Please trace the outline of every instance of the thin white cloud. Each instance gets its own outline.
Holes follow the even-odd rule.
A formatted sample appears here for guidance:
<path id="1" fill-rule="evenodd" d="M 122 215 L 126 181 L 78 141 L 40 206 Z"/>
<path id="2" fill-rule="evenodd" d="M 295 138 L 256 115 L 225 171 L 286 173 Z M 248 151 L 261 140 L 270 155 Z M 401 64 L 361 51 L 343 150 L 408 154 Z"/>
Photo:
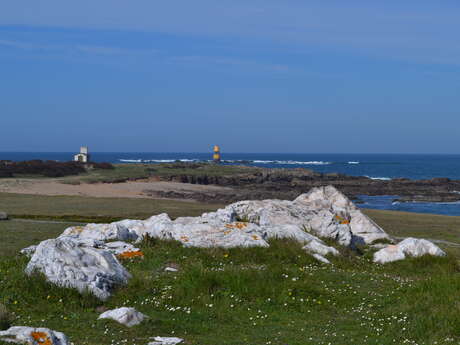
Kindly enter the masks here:
<path id="1" fill-rule="evenodd" d="M 460 60 L 460 47 L 456 44 L 460 25 L 459 16 L 460 4 L 450 1 L 440 2 L 421 0 L 415 5 L 407 2 L 389 0 L 380 2 L 352 0 L 348 1 L 324 0 L 301 1 L 295 0 L 194 0 L 138 0 L 134 2 L 123 0 L 81 0 L 77 1 L 47 0 L 34 1 L 24 0 L 15 0 L 0 5 L 0 25 L 16 25 L 113 30 L 134 30 L 212 37 L 230 37 L 248 41 L 263 40 L 285 48 L 289 45 L 299 49 L 323 48 L 379 57 L 438 63 L 454 63 Z"/>

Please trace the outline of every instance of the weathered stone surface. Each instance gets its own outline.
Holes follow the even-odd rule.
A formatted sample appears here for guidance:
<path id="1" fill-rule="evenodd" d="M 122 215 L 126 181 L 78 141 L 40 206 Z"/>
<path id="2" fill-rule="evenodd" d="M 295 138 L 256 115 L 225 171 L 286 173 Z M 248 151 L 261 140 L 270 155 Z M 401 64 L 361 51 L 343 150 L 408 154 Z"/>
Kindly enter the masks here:
<path id="1" fill-rule="evenodd" d="M 63 333 L 55 331 L 45 328 L 36 328 L 20 326 L 15 326 L 17 327 L 12 327 L 5 331 L 0 331 L 0 341 L 12 343 L 22 344 L 37 345 L 71 345 L 67 338 Z"/>
<path id="2" fill-rule="evenodd" d="M 78 289 L 80 292 L 89 291 L 99 298 L 103 300 L 107 299 L 115 286 L 126 283 L 130 277 L 130 275 L 123 266 L 119 263 L 114 254 L 107 250 L 97 248 L 100 243 L 94 240 L 78 238 L 74 236 L 64 236 L 56 239 L 52 239 L 41 242 L 37 247 L 32 257 L 25 270 L 27 274 L 31 274 L 36 271 L 43 273 L 49 281 L 64 287 L 70 287 Z"/>
<path id="3" fill-rule="evenodd" d="M 316 214 L 311 223 L 312 230 L 321 236 L 334 238 L 340 243 L 345 245 L 351 240 L 352 242 L 370 244 L 375 241 L 384 239 L 389 240 L 388 234 L 374 222 L 360 211 L 347 197 L 332 186 L 314 188 L 309 192 L 300 196 L 294 200 L 295 204 L 302 205 L 312 211 Z M 346 233 L 349 228 L 350 234 Z M 339 226 L 335 226 L 338 222 Z"/>
<path id="4" fill-rule="evenodd" d="M 440 256 L 444 256 L 447 254 L 437 246 L 431 242 L 427 240 L 423 239 L 407 238 L 401 242 L 396 245 L 390 245 L 374 253 L 373 261 L 382 264 L 386 263 L 405 259 L 407 256 L 414 257 L 419 257 L 425 255 Z"/>
<path id="5" fill-rule="evenodd" d="M 438 247 L 438 246 L 427 240 L 423 239 L 410 238 L 406 238 L 406 239 L 399 243 L 398 245 L 406 255 L 417 257 L 425 255 L 440 256 L 444 256 L 447 254 Z"/>
<path id="6" fill-rule="evenodd" d="M 85 226 L 76 226 L 68 228 L 64 232 L 61 236 L 67 236 L 71 235 L 95 240 L 104 241 L 119 240 L 124 241 L 136 239 L 136 236 L 131 233 L 128 229 L 129 226 L 133 226 L 142 221 L 138 221 L 124 220 L 125 221 L 110 223 L 112 224 L 88 224 Z"/>
<path id="7" fill-rule="evenodd" d="M 116 321 L 119 323 L 124 325 L 128 327 L 132 327 L 137 325 L 141 323 L 147 316 L 137 311 L 136 309 L 128 307 L 124 307 L 116 309 L 107 311 L 101 314 L 97 319 L 111 319 Z"/>
<path id="8" fill-rule="evenodd" d="M 34 253 L 37 247 L 37 245 L 33 245 L 28 247 L 27 247 L 21 250 L 20 253 L 29 257 L 31 257 Z"/>
<path id="9" fill-rule="evenodd" d="M 115 241 L 113 242 L 108 242 L 99 247 L 103 249 L 105 249 L 116 255 L 121 255 L 125 253 L 134 252 L 139 252 L 140 250 L 141 249 L 135 247 L 131 244 L 121 241 Z"/>
<path id="10" fill-rule="evenodd" d="M 8 220 L 9 218 L 7 213 L 3 212 L 0 211 L 0 221 L 4 220 Z"/>
<path id="11" fill-rule="evenodd" d="M 153 337 L 154 341 L 153 342 L 149 342 L 148 345 L 175 345 L 179 344 L 183 342 L 183 339 L 174 337 Z"/>
<path id="12" fill-rule="evenodd" d="M 404 253 L 399 246 L 395 245 L 390 245 L 374 253 L 373 260 L 376 263 L 384 264 L 390 262 L 401 260 L 405 259 L 406 257 Z"/>
<path id="13" fill-rule="evenodd" d="M 237 202 L 215 212 L 204 214 L 200 217 L 182 217 L 172 221 L 167 214 L 161 214 L 142 221 L 138 220 L 126 220 L 109 224 L 90 224 L 84 227 L 73 227 L 66 230 L 63 235 L 73 235 L 83 238 L 106 241 L 131 239 L 138 242 L 147 237 L 181 241 L 184 246 L 197 247 L 221 247 L 225 248 L 236 247 L 268 246 L 267 240 L 274 238 L 290 238 L 307 245 L 314 240 L 318 243 L 323 243 L 316 236 L 334 239 L 341 245 L 349 246 L 355 243 L 371 243 L 380 239 L 389 239 L 388 235 L 365 215 L 349 200 L 332 186 L 315 188 L 292 201 L 281 200 L 245 201 Z M 307 251 L 321 255 L 321 253 L 315 251 L 314 246 Z M 337 255 L 330 250 L 329 254 Z"/>

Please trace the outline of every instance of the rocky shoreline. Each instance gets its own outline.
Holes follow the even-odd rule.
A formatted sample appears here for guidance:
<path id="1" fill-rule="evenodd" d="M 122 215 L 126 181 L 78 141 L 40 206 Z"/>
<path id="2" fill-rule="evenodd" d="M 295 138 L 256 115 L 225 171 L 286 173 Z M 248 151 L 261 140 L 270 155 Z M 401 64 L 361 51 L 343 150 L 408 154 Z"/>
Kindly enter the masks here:
<path id="1" fill-rule="evenodd" d="M 189 173 L 182 173 L 176 169 L 172 169 L 171 173 L 163 173 L 155 176 L 161 181 L 177 182 L 191 184 L 231 187 L 231 191 L 215 192 L 201 191 L 197 192 L 171 191 L 143 191 L 152 197 L 189 199 L 204 202 L 222 202 L 226 203 L 241 200 L 254 199 L 258 200 L 267 199 L 292 199 L 312 188 L 328 185 L 333 185 L 354 201 L 359 202 L 359 195 L 379 196 L 388 195 L 395 195 L 395 201 L 404 202 L 453 202 L 460 201 L 460 180 L 451 180 L 447 178 L 435 178 L 428 180 L 412 180 L 404 178 L 400 178 L 389 180 L 381 180 L 373 179 L 363 176 L 350 176 L 334 173 L 324 174 L 305 169 L 274 169 L 247 167 L 248 172 L 234 174 L 210 175 L 198 166 L 191 174 L 188 166 Z"/>

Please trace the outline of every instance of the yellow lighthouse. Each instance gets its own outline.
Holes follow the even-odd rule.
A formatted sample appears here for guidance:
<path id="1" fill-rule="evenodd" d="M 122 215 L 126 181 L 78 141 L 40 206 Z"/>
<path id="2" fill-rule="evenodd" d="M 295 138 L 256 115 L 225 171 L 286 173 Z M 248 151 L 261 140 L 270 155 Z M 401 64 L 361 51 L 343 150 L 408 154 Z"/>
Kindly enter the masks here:
<path id="1" fill-rule="evenodd" d="M 213 151 L 214 152 L 213 156 L 213 160 L 215 163 L 219 163 L 221 161 L 221 157 L 220 148 L 218 145 L 215 145 Z"/>

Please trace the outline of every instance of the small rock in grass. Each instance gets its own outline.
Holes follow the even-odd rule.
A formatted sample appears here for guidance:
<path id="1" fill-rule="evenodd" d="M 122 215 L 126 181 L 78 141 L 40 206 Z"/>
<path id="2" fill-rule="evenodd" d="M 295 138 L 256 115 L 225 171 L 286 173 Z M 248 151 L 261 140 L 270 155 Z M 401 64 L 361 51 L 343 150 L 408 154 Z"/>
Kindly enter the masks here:
<path id="1" fill-rule="evenodd" d="M 183 339 L 174 337 L 155 337 L 153 342 L 151 342 L 147 345 L 175 345 L 179 344 L 183 342 Z"/>
<path id="2" fill-rule="evenodd" d="M 166 272 L 178 272 L 178 269 L 171 267 L 167 267 L 163 270 Z"/>
<path id="3" fill-rule="evenodd" d="M 415 257 L 419 257 L 425 255 L 440 256 L 444 256 L 447 254 L 437 246 L 431 242 L 424 239 L 407 238 L 396 245 L 390 245 L 374 253 L 373 261 L 382 264 L 395 261 L 402 260 L 406 258 L 406 256 Z"/>
<path id="4" fill-rule="evenodd" d="M 0 212 L 0 221 L 3 220 L 7 220 L 9 219 L 8 214 L 4 212 Z"/>
<path id="5" fill-rule="evenodd" d="M 107 311 L 101 314 L 98 319 L 111 319 L 116 321 L 128 327 L 136 326 L 142 322 L 147 316 L 139 312 L 133 308 L 124 307 L 116 309 Z"/>
<path id="6" fill-rule="evenodd" d="M 0 331 L 0 341 L 13 343 L 24 344 L 29 344 L 34 345 L 38 344 L 55 345 L 70 345 L 70 343 L 65 335 L 65 334 L 45 328 L 38 328 L 19 326 L 15 326 L 17 327 L 12 327 L 5 331 Z"/>
<path id="7" fill-rule="evenodd" d="M 326 264 L 330 264 L 330 261 L 321 255 L 319 254 L 313 254 L 312 256 L 319 261 Z"/>

